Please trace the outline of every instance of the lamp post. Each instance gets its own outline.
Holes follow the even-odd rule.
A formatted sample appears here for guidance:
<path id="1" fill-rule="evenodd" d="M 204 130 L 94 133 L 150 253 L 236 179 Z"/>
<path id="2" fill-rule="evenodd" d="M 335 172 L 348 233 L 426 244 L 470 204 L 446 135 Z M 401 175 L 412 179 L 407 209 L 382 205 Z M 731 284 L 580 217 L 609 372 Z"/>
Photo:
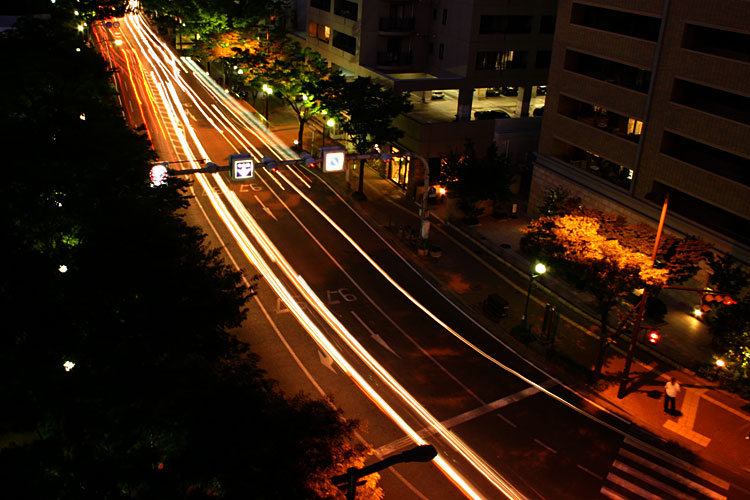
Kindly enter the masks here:
<path id="1" fill-rule="evenodd" d="M 269 121 L 268 108 L 270 96 L 273 92 L 272 88 L 266 84 L 263 84 L 262 89 L 265 95 L 265 113 L 266 129 L 270 128 L 269 127 Z"/>
<path id="2" fill-rule="evenodd" d="M 333 118 L 329 118 L 325 123 L 323 134 L 322 147 L 325 147 L 326 132 L 328 128 L 334 127 L 335 125 L 335 121 Z"/>
<path id="3" fill-rule="evenodd" d="M 546 272 L 546 266 L 541 263 L 536 263 L 534 270 L 535 272 L 530 274 L 529 284 L 525 303 L 524 312 L 522 318 L 522 324 L 524 329 L 528 328 L 527 327 L 527 322 L 528 308 L 530 299 L 530 295 L 534 279 L 540 276 Z"/>
<path id="4" fill-rule="evenodd" d="M 338 487 L 346 490 L 346 500 L 355 500 L 357 482 L 361 478 L 397 464 L 408 462 L 431 462 L 437 455 L 437 451 L 433 445 L 420 445 L 398 454 L 386 458 L 374 464 L 359 469 L 354 467 L 349 468 L 346 473 L 335 477 L 331 479 L 332 483 Z"/>

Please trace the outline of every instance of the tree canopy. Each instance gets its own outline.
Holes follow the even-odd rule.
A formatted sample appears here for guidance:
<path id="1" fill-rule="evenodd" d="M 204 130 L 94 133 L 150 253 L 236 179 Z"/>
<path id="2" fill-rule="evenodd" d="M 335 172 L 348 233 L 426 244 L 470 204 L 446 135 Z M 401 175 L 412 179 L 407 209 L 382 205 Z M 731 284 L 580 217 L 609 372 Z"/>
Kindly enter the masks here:
<path id="1" fill-rule="evenodd" d="M 4 181 L 0 186 L 0 229 L 9 265 L 0 276 L 0 301 L 3 305 L 4 331 L 0 339 L 0 393 L 5 411 L 0 418 L 0 475 L 5 489 L 16 498 L 333 498 L 335 491 L 327 479 L 363 462 L 368 450 L 352 442 L 357 423 L 347 419 L 328 402 L 283 395 L 258 367 L 257 355 L 228 332 L 246 319 L 246 302 L 254 290 L 243 285 L 242 275 L 224 263 L 218 250 L 209 247 L 201 230 L 184 222 L 188 182 L 173 177 L 166 186 L 149 187 L 147 172 L 156 157 L 145 134 L 131 131 L 125 123 L 103 59 L 79 40 L 75 28 L 54 15 L 50 21 L 26 21 L 0 35 L 0 51 L 5 57 L 0 73 L 0 131 L 5 139 Z M 373 498 L 381 496 L 373 477 L 366 492 Z"/>
<path id="2" fill-rule="evenodd" d="M 524 252 L 541 260 L 555 272 L 576 287 L 591 294 L 600 319 L 600 351 L 594 373 L 600 374 L 606 348 L 623 330 L 627 321 L 610 336 L 609 329 L 609 312 L 637 289 L 645 288 L 658 289 L 666 284 L 679 283 L 694 275 L 710 250 L 710 246 L 694 237 L 677 238 L 663 233 L 656 256 L 656 263 L 651 256 L 656 237 L 655 230 L 644 224 L 628 225 L 623 217 L 583 207 L 578 199 L 570 199 L 559 190 L 551 190 L 545 203 L 545 210 L 556 215 L 542 216 L 531 221 L 521 242 Z"/>
<path id="3" fill-rule="evenodd" d="M 398 115 L 410 111 L 412 107 L 407 94 L 396 94 L 390 89 L 384 87 L 369 77 L 358 77 L 353 80 L 345 82 L 338 91 L 329 93 L 325 99 L 325 105 L 338 120 L 342 131 L 347 135 L 347 139 L 357 153 L 363 154 L 371 151 L 376 144 L 383 145 L 394 142 L 402 136 L 404 132 L 393 125 L 393 121 Z M 358 195 L 363 197 L 363 172 L 365 160 L 360 160 Z"/>

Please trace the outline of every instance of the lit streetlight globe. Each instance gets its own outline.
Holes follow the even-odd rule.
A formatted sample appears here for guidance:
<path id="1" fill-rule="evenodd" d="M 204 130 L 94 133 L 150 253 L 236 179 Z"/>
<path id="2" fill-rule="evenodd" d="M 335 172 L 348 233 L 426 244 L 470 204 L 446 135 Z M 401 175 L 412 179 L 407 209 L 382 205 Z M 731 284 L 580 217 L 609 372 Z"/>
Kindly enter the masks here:
<path id="1" fill-rule="evenodd" d="M 537 263 L 535 267 L 535 272 L 538 274 L 542 274 L 546 272 L 546 267 L 545 265 L 541 263 Z"/>
<path id="2" fill-rule="evenodd" d="M 333 127 L 335 125 L 335 121 L 332 119 L 328 119 L 326 123 L 328 125 L 326 126 Z"/>

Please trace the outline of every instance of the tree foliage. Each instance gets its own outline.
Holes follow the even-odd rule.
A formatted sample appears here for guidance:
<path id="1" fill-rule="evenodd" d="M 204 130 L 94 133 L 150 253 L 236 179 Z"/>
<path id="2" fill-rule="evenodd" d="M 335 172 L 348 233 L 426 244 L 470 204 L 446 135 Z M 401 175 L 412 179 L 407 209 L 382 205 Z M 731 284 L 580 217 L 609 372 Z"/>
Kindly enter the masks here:
<path id="1" fill-rule="evenodd" d="M 4 327 L 0 342 L 0 397 L 5 411 L 0 418 L 0 479 L 14 498 L 333 498 L 333 487 L 327 479 L 363 462 L 368 452 L 352 442 L 357 423 L 348 420 L 328 403 L 303 396 L 285 397 L 259 368 L 257 356 L 227 331 L 245 321 L 245 304 L 252 291 L 243 285 L 242 275 L 223 263 L 218 250 L 209 248 L 201 231 L 185 223 L 182 213 L 188 202 L 185 181 L 170 178 L 169 185 L 151 189 L 146 172 L 156 157 L 145 136 L 127 129 L 103 60 L 70 34 L 76 34 L 54 18 L 50 21 L 30 21 L 0 35 L 0 52 L 6 56 L 0 75 L 0 131 L 6 141 L 4 181 L 0 186 L 0 228 L 9 265 L 0 277 L 0 301 L 3 305 Z M 376 499 L 380 492 L 372 481 L 369 491 Z M 66 360 L 75 364 L 68 372 L 64 367 Z"/>
<path id="2" fill-rule="evenodd" d="M 655 231 L 644 224 L 630 225 L 620 216 L 586 208 L 560 190 L 553 190 L 548 197 L 545 211 L 557 214 L 535 218 L 525 230 L 521 245 L 525 252 L 544 261 L 561 276 L 579 289 L 591 293 L 600 320 L 601 342 L 595 373 L 600 374 L 606 348 L 621 332 L 627 321 L 610 336 L 609 329 L 609 313 L 637 288 L 658 289 L 667 284 L 681 282 L 695 274 L 701 261 L 705 258 L 711 247 L 695 237 L 678 238 L 663 233 L 658 247 L 656 262 L 652 263 L 652 253 L 655 240 Z"/>
<path id="3" fill-rule="evenodd" d="M 505 154 L 499 154 L 495 142 L 491 143 L 483 157 L 477 156 L 472 140 L 467 140 L 462 156 L 452 151 L 445 157 L 441 165 L 439 181 L 445 184 L 448 191 L 451 195 L 459 198 L 462 211 L 469 218 L 476 217 L 481 211 L 475 206 L 480 200 L 491 200 L 495 210 L 499 210 L 502 203 L 508 201 L 511 196 L 510 186 L 514 178 L 511 161 Z"/>
<path id="4" fill-rule="evenodd" d="M 345 82 L 337 92 L 330 92 L 325 96 L 324 104 L 339 121 L 341 129 L 356 152 L 362 154 L 370 152 L 376 144 L 383 145 L 396 142 L 404 133 L 392 124 L 397 115 L 410 111 L 412 107 L 407 94 L 397 94 L 374 81 L 369 77 L 358 77 L 354 80 Z M 365 160 L 360 160 L 358 194 L 363 197 L 364 166 Z"/>

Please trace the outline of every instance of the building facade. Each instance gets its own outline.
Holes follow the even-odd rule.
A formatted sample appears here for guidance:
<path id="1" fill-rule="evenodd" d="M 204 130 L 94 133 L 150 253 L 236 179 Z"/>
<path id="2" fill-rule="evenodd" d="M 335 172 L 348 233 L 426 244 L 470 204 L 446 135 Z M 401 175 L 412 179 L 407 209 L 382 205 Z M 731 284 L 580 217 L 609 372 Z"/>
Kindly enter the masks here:
<path id="1" fill-rule="evenodd" d="M 410 92 L 415 110 L 399 118 L 396 124 L 406 133 L 398 146 L 417 153 L 433 161 L 451 151 L 462 152 L 466 139 L 471 139 L 478 151 L 484 151 L 494 140 L 500 150 L 521 161 L 536 149 L 541 121 L 533 111 L 543 107 L 555 24 L 556 0 L 527 0 L 520 2 L 476 0 L 309 0 L 304 5 L 306 12 L 297 14 L 299 27 L 304 29 L 304 44 L 316 50 L 333 65 L 352 76 L 370 76 L 398 92 Z"/>
<path id="2" fill-rule="evenodd" d="M 694 234 L 714 244 L 718 250 L 732 253 L 750 263 L 750 2 L 743 0 L 560 0 L 549 79 L 549 89 L 528 207 L 537 207 L 550 188 L 561 187 L 582 198 L 586 205 L 621 213 L 633 221 L 657 221 L 665 193 L 669 193 L 668 229 L 680 234 Z"/>

